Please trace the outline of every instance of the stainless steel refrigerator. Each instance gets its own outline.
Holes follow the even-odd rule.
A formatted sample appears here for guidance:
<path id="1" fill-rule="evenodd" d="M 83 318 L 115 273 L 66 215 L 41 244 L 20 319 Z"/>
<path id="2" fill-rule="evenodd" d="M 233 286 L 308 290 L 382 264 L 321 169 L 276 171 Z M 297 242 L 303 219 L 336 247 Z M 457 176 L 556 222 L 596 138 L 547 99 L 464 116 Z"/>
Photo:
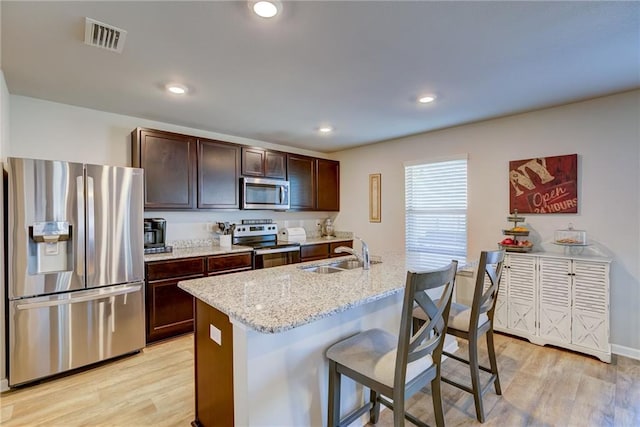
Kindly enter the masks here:
<path id="1" fill-rule="evenodd" d="M 145 346 L 144 323 L 143 194 L 143 171 L 139 169 L 19 158 L 8 158 L 8 278 L 7 287 L 8 309 L 8 371 L 9 385 L 14 386 L 114 357 L 139 350 Z"/>

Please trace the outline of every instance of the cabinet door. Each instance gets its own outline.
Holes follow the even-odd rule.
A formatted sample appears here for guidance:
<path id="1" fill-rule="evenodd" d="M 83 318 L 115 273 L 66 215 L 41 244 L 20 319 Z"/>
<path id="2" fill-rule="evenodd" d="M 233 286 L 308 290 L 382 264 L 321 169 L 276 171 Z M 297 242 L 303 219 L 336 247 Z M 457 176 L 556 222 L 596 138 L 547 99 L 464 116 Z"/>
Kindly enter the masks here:
<path id="1" fill-rule="evenodd" d="M 509 329 L 522 332 L 527 335 L 535 335 L 536 311 L 536 279 L 535 270 L 536 262 L 534 257 L 520 256 L 509 254 L 508 259 L 507 277 L 508 285 L 508 323 Z"/>
<path id="2" fill-rule="evenodd" d="M 264 177 L 265 173 L 265 150 L 258 148 L 246 147 L 242 147 L 242 175 L 247 176 Z"/>
<path id="3" fill-rule="evenodd" d="M 198 208 L 211 209 L 239 209 L 239 192 L 240 158 L 241 153 L 240 146 L 233 144 L 210 140 L 198 140 Z"/>
<path id="4" fill-rule="evenodd" d="M 599 263 L 574 260 L 573 265 L 574 283 L 573 287 L 572 332 L 572 344 L 604 351 L 610 351 L 609 336 L 609 265 L 605 263 Z"/>
<path id="5" fill-rule="evenodd" d="M 317 210 L 324 211 L 339 211 L 339 162 L 330 160 L 321 159 L 317 159 Z"/>
<path id="6" fill-rule="evenodd" d="M 143 168 L 145 185 L 144 190 L 144 209 L 193 209 L 195 205 L 195 190 L 196 140 L 189 136 L 145 129 L 136 129 L 132 135 L 132 166 Z"/>
<path id="7" fill-rule="evenodd" d="M 147 328 L 147 343 L 184 333 L 192 332 L 194 323 L 193 304 L 193 297 L 189 294 L 181 289 L 177 285 L 178 281 L 183 279 L 172 279 L 163 281 L 147 283 L 146 296 Z"/>
<path id="8" fill-rule="evenodd" d="M 295 210 L 316 210 L 316 182 L 315 175 L 316 169 L 315 165 L 316 159 L 292 154 L 287 154 L 287 161 L 288 179 L 290 182 L 290 209 Z"/>
<path id="9" fill-rule="evenodd" d="M 551 258 L 539 258 L 539 336 L 552 342 L 565 343 L 571 342 L 571 315 L 572 291 L 571 260 Z"/>
<path id="10" fill-rule="evenodd" d="M 205 269 L 205 257 L 195 257 L 191 258 L 149 262 L 145 264 L 146 270 L 146 339 L 147 343 L 193 331 L 193 297 L 178 287 L 177 283 L 181 280 L 204 277 Z"/>
<path id="11" fill-rule="evenodd" d="M 242 147 L 242 176 L 248 176 L 263 177 L 275 179 L 286 179 L 287 175 L 286 173 L 287 167 L 286 153 L 267 150 L 261 148 L 251 147 Z"/>
<path id="12" fill-rule="evenodd" d="M 287 175 L 287 166 L 286 153 L 273 151 L 266 151 L 265 153 L 264 168 L 265 172 L 264 173 L 265 177 L 275 179 L 286 179 Z"/>

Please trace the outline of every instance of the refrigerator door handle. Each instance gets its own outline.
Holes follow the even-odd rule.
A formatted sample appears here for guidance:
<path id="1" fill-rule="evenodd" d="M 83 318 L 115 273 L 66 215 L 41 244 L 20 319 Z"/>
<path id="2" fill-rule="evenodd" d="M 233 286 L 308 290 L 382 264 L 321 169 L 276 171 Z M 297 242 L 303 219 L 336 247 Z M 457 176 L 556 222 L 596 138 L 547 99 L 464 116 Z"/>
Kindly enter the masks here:
<path id="1" fill-rule="evenodd" d="M 95 207 L 94 190 L 94 179 L 90 176 L 86 176 L 86 198 L 87 196 L 86 205 L 87 212 L 86 225 L 86 261 L 87 277 L 92 277 L 95 273 L 95 256 L 96 252 L 95 243 L 96 245 L 95 236 L 95 212 L 94 205 Z"/>
<path id="2" fill-rule="evenodd" d="M 83 295 L 77 296 L 69 296 L 68 298 L 43 301 L 28 303 L 21 303 L 16 305 L 16 310 L 27 310 L 45 307 L 50 307 L 71 304 L 98 300 L 131 293 L 140 291 L 141 285 L 128 285 L 105 292 L 92 292 L 89 294 L 83 293 Z"/>
<path id="3" fill-rule="evenodd" d="M 83 243 L 85 240 L 85 221 L 84 178 L 83 176 L 76 177 L 77 190 L 77 205 L 78 227 L 76 227 L 76 234 L 77 234 L 75 251 L 76 255 L 76 272 L 80 279 L 83 286 L 86 286 L 85 277 L 85 260 Z"/>

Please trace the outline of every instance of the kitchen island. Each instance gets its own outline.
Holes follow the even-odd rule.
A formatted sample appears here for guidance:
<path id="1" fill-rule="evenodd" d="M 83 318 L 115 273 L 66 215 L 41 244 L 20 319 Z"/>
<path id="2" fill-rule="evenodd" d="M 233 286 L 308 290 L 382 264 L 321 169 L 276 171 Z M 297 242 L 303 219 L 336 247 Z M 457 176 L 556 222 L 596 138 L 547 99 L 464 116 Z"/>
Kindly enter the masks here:
<path id="1" fill-rule="evenodd" d="M 299 267 L 332 263 L 332 259 L 179 282 L 179 286 L 196 298 L 195 366 L 196 384 L 196 418 L 192 424 L 206 426 L 324 426 L 326 422 L 328 364 L 324 355 L 326 348 L 338 341 L 366 329 L 378 328 L 397 333 L 407 270 L 422 271 L 444 266 L 449 261 L 432 259 L 410 254 L 383 254 L 382 263 L 372 264 L 370 270 L 356 269 L 327 274 L 305 271 Z M 362 389 L 346 379 L 343 383 L 343 412 L 357 407 L 362 395 Z M 448 344 L 450 350 L 456 349 L 453 341 Z"/>

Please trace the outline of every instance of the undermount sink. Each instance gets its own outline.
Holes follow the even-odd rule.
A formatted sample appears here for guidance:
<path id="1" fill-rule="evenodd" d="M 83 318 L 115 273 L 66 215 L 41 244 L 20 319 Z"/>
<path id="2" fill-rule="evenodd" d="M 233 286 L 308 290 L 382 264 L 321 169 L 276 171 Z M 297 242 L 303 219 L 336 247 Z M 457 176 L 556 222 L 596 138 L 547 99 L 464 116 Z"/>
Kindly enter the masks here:
<path id="1" fill-rule="evenodd" d="M 357 260 L 341 260 L 343 261 L 336 262 L 329 264 L 329 266 L 341 269 L 345 269 L 348 270 L 357 268 L 361 268 L 363 265 L 363 263 Z"/>
<path id="2" fill-rule="evenodd" d="M 344 271 L 344 269 L 334 267 L 330 265 L 320 265 L 322 266 L 318 266 L 298 267 L 301 269 L 305 271 L 318 273 L 319 274 L 329 274 Z"/>
<path id="3" fill-rule="evenodd" d="M 329 274 L 363 267 L 363 262 L 356 260 L 351 259 L 347 260 L 343 260 L 334 262 L 324 265 L 317 265 L 302 267 L 297 267 L 304 271 L 312 272 L 320 274 Z M 371 264 L 375 264 L 380 263 L 380 261 L 371 261 Z"/>

